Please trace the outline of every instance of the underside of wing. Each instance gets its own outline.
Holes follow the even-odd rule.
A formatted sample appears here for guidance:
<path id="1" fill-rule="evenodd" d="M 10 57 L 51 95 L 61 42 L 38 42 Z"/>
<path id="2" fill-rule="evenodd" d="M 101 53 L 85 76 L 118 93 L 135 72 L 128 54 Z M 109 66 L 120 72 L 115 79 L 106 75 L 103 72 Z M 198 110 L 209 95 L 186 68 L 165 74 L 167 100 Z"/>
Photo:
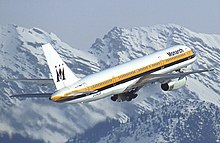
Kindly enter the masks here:
<path id="1" fill-rule="evenodd" d="M 188 75 L 197 73 L 208 72 L 215 70 L 213 69 L 206 69 L 202 70 L 197 70 L 186 72 L 175 73 L 159 74 L 152 74 L 146 75 L 142 77 L 137 81 L 135 85 L 132 86 L 127 88 L 126 91 L 128 91 L 132 89 L 137 89 L 138 87 L 138 89 L 142 88 L 145 84 L 150 83 L 156 83 L 154 82 L 164 83 L 173 79 L 176 79 L 181 78 L 179 79 L 186 77 Z"/>
<path id="2" fill-rule="evenodd" d="M 11 97 L 18 98 L 22 97 L 23 98 L 47 98 L 52 97 L 50 96 L 54 93 L 33 93 L 35 94 L 29 93 L 31 94 L 20 94 L 9 96 Z"/>

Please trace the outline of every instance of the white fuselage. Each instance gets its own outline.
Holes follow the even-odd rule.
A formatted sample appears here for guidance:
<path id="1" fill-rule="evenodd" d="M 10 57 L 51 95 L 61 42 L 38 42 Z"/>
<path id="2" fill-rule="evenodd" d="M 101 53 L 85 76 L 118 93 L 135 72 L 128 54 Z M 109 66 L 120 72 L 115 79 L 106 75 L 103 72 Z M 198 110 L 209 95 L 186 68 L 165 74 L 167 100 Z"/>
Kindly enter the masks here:
<path id="1" fill-rule="evenodd" d="M 122 93 L 129 87 L 135 84 L 143 75 L 150 74 L 160 74 L 169 73 L 176 70 L 186 67 L 194 62 L 196 58 L 193 52 L 189 47 L 183 46 L 174 46 L 154 53 L 131 61 L 99 72 L 85 77 L 75 83 L 56 92 L 51 96 L 51 100 L 58 102 L 76 103 L 87 102 L 100 99 L 108 96 Z M 76 95 L 74 94 L 80 92 L 84 93 L 90 91 L 90 94 Z"/>

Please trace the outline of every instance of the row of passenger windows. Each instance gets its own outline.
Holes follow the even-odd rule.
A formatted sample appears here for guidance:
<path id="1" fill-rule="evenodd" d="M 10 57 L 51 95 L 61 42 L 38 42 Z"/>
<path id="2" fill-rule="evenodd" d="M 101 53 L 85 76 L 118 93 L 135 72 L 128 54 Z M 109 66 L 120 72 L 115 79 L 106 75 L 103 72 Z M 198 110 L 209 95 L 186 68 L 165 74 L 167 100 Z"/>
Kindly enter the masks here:
<path id="1" fill-rule="evenodd" d="M 107 80 L 103 82 L 93 85 L 92 84 L 92 88 L 96 88 L 104 85 L 112 83 L 112 79 L 108 79 L 110 80 Z"/>

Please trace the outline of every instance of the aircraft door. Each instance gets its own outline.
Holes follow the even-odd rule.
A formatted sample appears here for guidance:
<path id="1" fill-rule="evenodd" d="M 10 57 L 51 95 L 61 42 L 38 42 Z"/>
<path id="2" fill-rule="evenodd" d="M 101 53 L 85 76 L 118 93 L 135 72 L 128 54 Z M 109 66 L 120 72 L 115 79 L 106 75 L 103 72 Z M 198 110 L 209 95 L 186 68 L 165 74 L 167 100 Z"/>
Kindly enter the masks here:
<path id="1" fill-rule="evenodd" d="M 89 89 L 87 85 L 88 84 L 84 82 L 82 85 L 86 92 L 87 91 L 89 90 Z"/>
<path id="2" fill-rule="evenodd" d="M 158 57 L 161 69 L 165 68 L 164 67 L 164 62 L 162 58 L 161 57 L 160 55 L 159 57 Z"/>

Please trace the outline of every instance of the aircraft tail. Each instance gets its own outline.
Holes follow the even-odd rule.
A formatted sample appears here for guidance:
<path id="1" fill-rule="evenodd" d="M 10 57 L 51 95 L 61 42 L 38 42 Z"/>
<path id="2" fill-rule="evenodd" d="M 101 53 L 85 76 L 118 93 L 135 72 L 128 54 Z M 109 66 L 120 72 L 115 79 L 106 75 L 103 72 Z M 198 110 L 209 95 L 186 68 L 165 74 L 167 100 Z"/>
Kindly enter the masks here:
<path id="1" fill-rule="evenodd" d="M 70 69 L 63 61 L 56 51 L 54 49 L 50 43 L 43 45 L 42 46 L 49 68 L 51 73 L 57 90 L 58 90 L 65 87 L 70 85 L 74 83 L 79 80 Z"/>

